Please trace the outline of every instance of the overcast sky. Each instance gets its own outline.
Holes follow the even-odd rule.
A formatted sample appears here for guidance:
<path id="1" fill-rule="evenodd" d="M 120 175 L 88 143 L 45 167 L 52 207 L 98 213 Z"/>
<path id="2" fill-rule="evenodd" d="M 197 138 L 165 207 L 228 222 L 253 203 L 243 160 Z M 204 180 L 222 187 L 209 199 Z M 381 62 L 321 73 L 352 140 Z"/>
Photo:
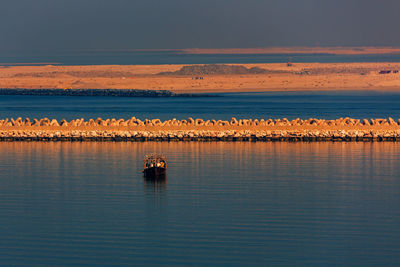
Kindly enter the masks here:
<path id="1" fill-rule="evenodd" d="M 400 0 L 394 0 L 0 0 L 0 48 L 3 53 L 9 51 L 34 51 L 38 49 L 64 50 L 69 49 L 128 49 L 189 48 L 234 48 L 280 46 L 354 46 L 400 46 Z"/>

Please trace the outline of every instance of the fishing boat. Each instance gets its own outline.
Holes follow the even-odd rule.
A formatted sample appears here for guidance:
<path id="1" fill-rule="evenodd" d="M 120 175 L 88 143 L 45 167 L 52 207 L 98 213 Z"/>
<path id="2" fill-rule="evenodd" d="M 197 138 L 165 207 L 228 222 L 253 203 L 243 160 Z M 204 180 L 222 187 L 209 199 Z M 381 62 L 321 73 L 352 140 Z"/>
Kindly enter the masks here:
<path id="1" fill-rule="evenodd" d="M 167 167 L 166 157 L 164 156 L 165 155 L 152 153 L 153 154 L 149 154 L 144 157 L 144 168 L 142 172 L 143 172 L 145 177 L 148 178 L 160 178 L 165 177 L 166 173 Z"/>

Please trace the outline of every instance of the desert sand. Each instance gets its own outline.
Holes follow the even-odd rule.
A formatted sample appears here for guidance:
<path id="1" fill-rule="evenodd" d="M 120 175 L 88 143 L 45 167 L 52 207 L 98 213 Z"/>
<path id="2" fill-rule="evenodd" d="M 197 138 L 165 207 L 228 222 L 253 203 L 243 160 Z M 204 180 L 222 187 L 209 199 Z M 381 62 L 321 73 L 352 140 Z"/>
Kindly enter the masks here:
<path id="1" fill-rule="evenodd" d="M 383 70 L 400 71 L 400 63 L 294 63 L 291 67 L 286 64 L 278 63 L 276 64 L 232 64 L 238 66 L 243 66 L 247 68 L 259 68 L 265 70 L 265 73 L 231 74 L 191 74 L 179 75 L 175 74 L 161 75 L 162 72 L 177 72 L 185 65 L 110 65 L 78 66 L 58 66 L 54 65 L 38 66 L 0 66 L 0 88 L 25 88 L 34 89 L 44 88 L 101 89 L 133 89 L 168 90 L 178 93 L 207 93 L 230 92 L 255 92 L 313 90 L 319 91 L 330 90 L 359 90 L 400 91 L 400 73 L 378 74 Z"/>

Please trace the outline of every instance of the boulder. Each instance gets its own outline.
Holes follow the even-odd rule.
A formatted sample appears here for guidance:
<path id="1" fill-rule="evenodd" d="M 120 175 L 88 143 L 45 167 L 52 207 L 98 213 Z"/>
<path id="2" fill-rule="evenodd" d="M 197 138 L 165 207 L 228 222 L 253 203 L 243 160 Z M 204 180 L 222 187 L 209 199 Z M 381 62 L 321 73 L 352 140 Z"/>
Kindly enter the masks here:
<path id="1" fill-rule="evenodd" d="M 50 123 L 50 126 L 60 126 L 57 120 L 56 119 L 52 119 Z"/>
<path id="2" fill-rule="evenodd" d="M 212 126 L 213 125 L 210 120 L 208 120 L 203 124 L 206 126 Z"/>
<path id="3" fill-rule="evenodd" d="M 197 126 L 201 126 L 204 125 L 204 120 L 202 119 L 196 119 L 195 122 L 196 127 Z"/>
<path id="4" fill-rule="evenodd" d="M 161 124 L 161 120 L 159 119 L 154 119 L 151 121 L 153 125 L 157 125 L 156 126 Z"/>
<path id="5" fill-rule="evenodd" d="M 286 118 L 283 118 L 282 121 L 283 124 L 286 125 L 291 125 L 290 121 Z"/>
<path id="6" fill-rule="evenodd" d="M 105 120 L 100 120 L 100 126 L 107 126 L 108 124 L 109 123 Z"/>
<path id="7" fill-rule="evenodd" d="M 32 125 L 33 126 L 40 126 L 40 125 L 39 121 L 35 118 L 33 119 L 34 121 Z M 7 118 L 6 120 L 8 120 Z"/>
<path id="8" fill-rule="evenodd" d="M 388 120 L 389 125 L 397 125 L 397 124 L 393 118 L 389 117 Z"/>
<path id="9" fill-rule="evenodd" d="M 60 122 L 60 125 L 64 127 L 70 126 L 69 125 L 69 123 L 64 119 L 63 118 Z"/>
<path id="10" fill-rule="evenodd" d="M 239 123 L 238 120 L 234 117 L 232 117 L 231 122 L 230 120 L 230 125 L 233 126 L 239 125 L 237 124 Z"/>
<path id="11" fill-rule="evenodd" d="M 111 126 L 119 126 L 117 124 L 117 120 L 114 118 L 113 118 L 109 121 L 108 125 Z"/>
<path id="12" fill-rule="evenodd" d="M 144 122 L 139 119 L 135 120 L 137 121 L 137 125 L 140 126 L 144 126 L 145 125 Z"/>
<path id="13" fill-rule="evenodd" d="M 188 125 L 194 125 L 195 123 L 194 119 L 190 117 L 188 119 Z"/>
<path id="14" fill-rule="evenodd" d="M 172 126 L 178 126 L 178 122 L 176 118 L 173 118 L 170 123 Z"/>
<path id="15" fill-rule="evenodd" d="M 82 118 L 77 120 L 76 119 L 76 123 L 78 127 L 80 126 L 84 126 L 84 119 Z"/>
<path id="16" fill-rule="evenodd" d="M 363 119 L 362 124 L 367 126 L 371 125 L 369 121 L 367 119 Z"/>
<path id="17" fill-rule="evenodd" d="M 132 117 L 129 121 L 128 119 L 127 125 L 130 126 L 134 126 L 138 125 L 137 120 L 135 117 Z"/>
<path id="18" fill-rule="evenodd" d="M 23 126 L 31 126 L 32 124 L 29 118 L 25 118 L 24 123 L 23 121 Z"/>
<path id="19" fill-rule="evenodd" d="M 51 121 L 47 118 L 44 118 L 40 120 L 39 123 L 40 126 L 49 126 L 50 122 Z"/>
<path id="20" fill-rule="evenodd" d="M 123 120 L 124 121 L 120 121 L 119 124 L 119 126 L 126 127 L 128 126 L 128 122 Z"/>

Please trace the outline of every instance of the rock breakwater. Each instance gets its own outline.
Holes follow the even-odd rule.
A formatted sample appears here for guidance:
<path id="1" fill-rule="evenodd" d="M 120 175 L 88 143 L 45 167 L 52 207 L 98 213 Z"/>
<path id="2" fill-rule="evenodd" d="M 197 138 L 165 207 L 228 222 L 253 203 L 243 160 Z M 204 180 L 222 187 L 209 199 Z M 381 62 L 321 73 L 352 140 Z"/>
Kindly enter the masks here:
<path id="1" fill-rule="evenodd" d="M 189 118 L 185 120 L 174 119 L 163 121 L 159 119 L 143 120 L 133 117 L 129 119 L 104 119 L 100 118 L 86 120 L 82 118 L 68 121 L 64 119 L 59 121 L 55 119 L 44 118 L 40 119 L 21 118 L 0 120 L 0 141 L 16 141 L 20 140 L 31 141 L 400 141 L 400 120 L 389 119 L 362 119 L 342 118 L 334 120 L 325 120 L 312 118 L 305 120 L 299 118 L 294 120 L 282 119 L 252 119 L 210 120 L 197 119 Z"/>
<path id="2" fill-rule="evenodd" d="M 0 95 L 22 95 L 45 96 L 101 96 L 124 97 L 199 97 L 210 96 L 212 95 L 196 94 L 179 94 L 166 90 L 148 90 L 126 89 L 12 89 L 0 88 Z"/>

